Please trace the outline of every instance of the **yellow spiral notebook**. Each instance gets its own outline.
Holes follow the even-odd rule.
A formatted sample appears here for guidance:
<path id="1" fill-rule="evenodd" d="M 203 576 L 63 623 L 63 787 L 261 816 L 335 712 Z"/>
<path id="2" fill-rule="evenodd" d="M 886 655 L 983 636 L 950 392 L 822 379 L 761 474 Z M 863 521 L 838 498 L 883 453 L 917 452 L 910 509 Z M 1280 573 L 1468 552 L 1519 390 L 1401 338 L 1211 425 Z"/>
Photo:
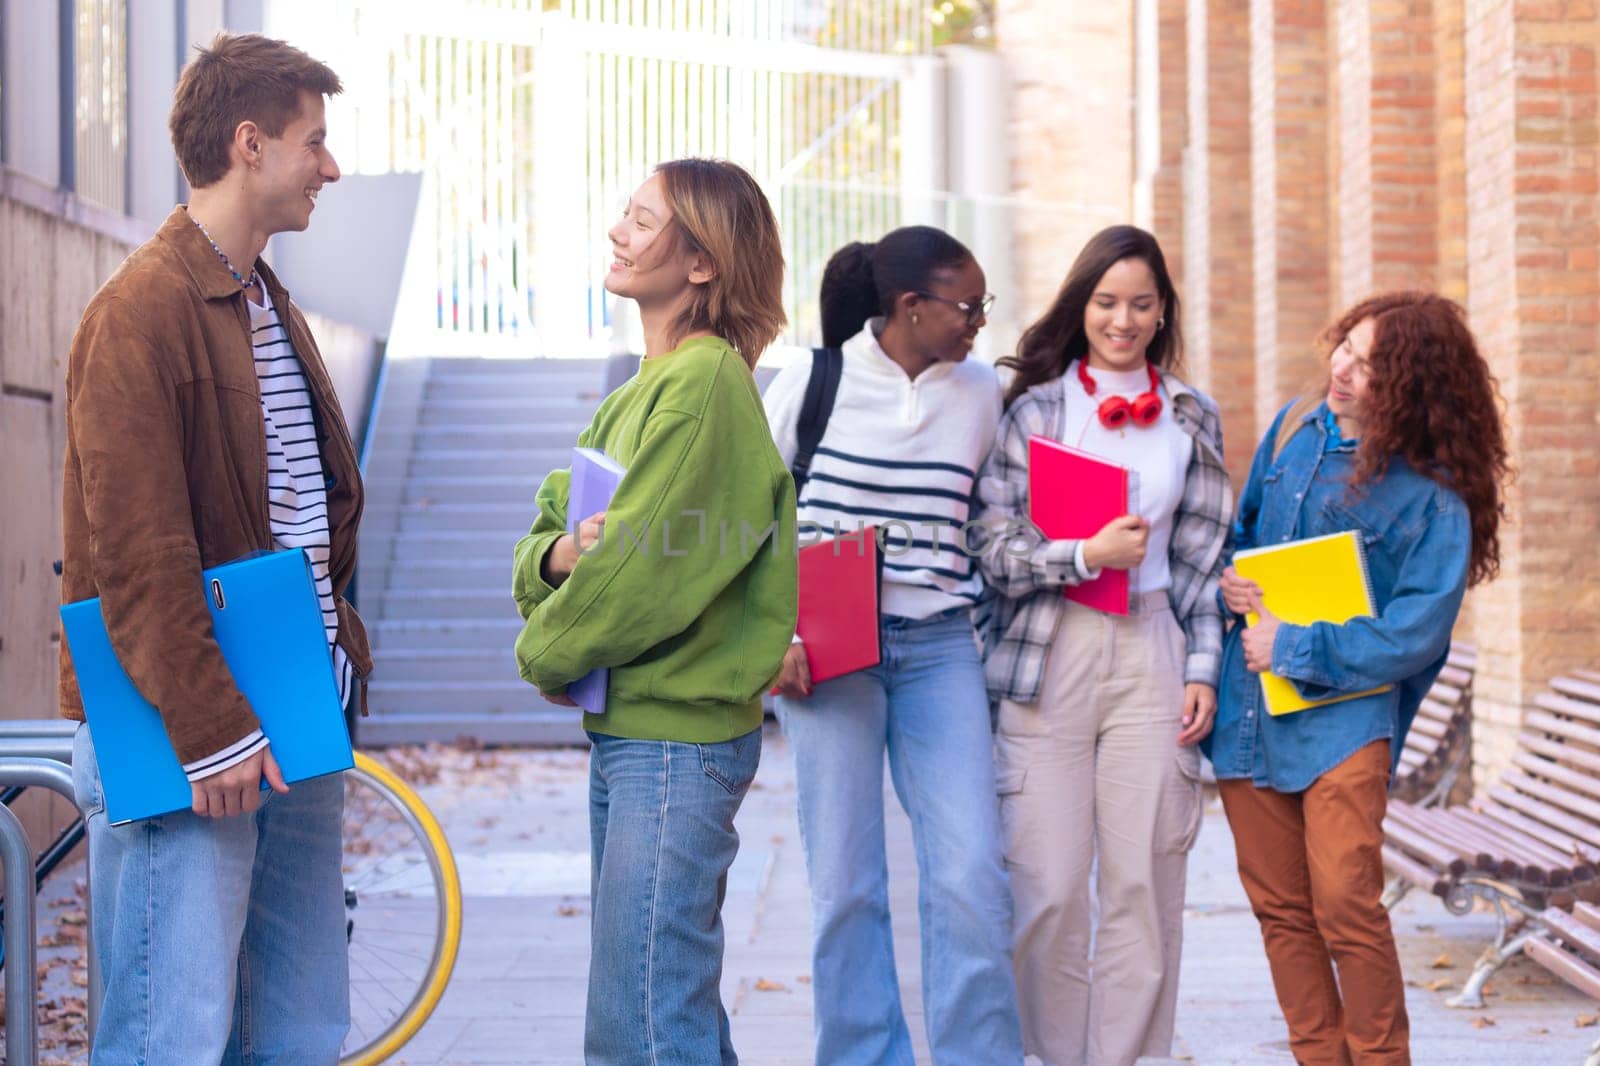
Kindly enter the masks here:
<path id="1" fill-rule="evenodd" d="M 1355 617 L 1376 615 L 1376 610 L 1363 546 L 1358 532 L 1344 532 L 1236 552 L 1233 564 L 1236 572 L 1261 586 L 1265 607 L 1282 621 L 1304 626 L 1320 621 L 1341 624 Z M 1276 716 L 1390 690 L 1392 684 L 1315 701 L 1305 699 L 1291 681 L 1269 672 L 1260 674 L 1267 710 Z M 1247 616 L 1249 625 L 1255 625 L 1259 617 L 1253 612 Z"/>

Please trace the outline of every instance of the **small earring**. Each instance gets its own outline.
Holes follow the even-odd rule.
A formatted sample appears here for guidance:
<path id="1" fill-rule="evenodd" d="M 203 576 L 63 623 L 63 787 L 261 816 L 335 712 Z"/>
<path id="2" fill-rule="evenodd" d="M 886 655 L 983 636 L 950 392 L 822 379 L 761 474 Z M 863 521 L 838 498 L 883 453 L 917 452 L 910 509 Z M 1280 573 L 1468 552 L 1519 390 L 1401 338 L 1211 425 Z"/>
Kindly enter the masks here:
<path id="1" fill-rule="evenodd" d="M 1164 317 L 1160 317 L 1162 318 L 1158 318 L 1157 329 L 1159 331 L 1165 329 L 1165 321 Z"/>
<path id="2" fill-rule="evenodd" d="M 911 320 L 913 324 L 917 324 L 919 321 L 918 317 L 914 312 L 911 316 Z"/>

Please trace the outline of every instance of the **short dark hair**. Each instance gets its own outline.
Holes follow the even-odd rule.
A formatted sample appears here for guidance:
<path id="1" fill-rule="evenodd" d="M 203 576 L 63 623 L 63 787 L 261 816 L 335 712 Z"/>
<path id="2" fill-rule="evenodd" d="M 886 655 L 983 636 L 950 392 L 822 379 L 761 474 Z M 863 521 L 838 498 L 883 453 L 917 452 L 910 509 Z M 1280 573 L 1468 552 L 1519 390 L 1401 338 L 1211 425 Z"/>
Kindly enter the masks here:
<path id="1" fill-rule="evenodd" d="M 256 34 L 218 34 L 183 70 L 176 88 L 168 125 L 179 164 L 192 187 L 203 188 L 219 182 L 230 168 L 229 146 L 240 122 L 254 121 L 267 137 L 278 137 L 299 114 L 301 91 L 334 96 L 342 91 L 342 82 L 329 67 L 288 43 Z"/>
<path id="2" fill-rule="evenodd" d="M 927 290 L 937 273 L 959 269 L 975 258 L 966 246 L 945 231 L 930 226 L 914 225 L 892 230 L 875 243 L 853 242 L 837 250 L 825 266 L 819 295 L 824 347 L 837 347 L 860 331 L 868 319 L 876 315 L 891 317 L 896 297 L 903 293 Z"/>

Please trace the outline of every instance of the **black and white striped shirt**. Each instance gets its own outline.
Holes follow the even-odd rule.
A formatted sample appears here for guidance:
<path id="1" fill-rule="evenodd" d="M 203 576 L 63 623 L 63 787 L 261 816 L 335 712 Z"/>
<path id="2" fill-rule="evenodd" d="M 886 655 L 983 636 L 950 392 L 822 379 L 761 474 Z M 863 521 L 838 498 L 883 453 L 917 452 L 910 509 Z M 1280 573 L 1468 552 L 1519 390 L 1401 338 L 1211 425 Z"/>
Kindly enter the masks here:
<path id="1" fill-rule="evenodd" d="M 337 617 L 329 564 L 331 540 L 325 475 L 317 437 L 312 400 L 300 361 L 270 300 L 264 308 L 249 300 L 255 367 L 259 384 L 267 444 L 269 521 L 276 549 L 304 549 L 310 561 L 332 655 L 342 705 L 348 700 L 353 670 L 344 651 L 336 644 Z M 191 782 L 217 773 L 245 760 L 266 746 L 267 738 L 258 730 L 221 751 L 183 767 Z"/>

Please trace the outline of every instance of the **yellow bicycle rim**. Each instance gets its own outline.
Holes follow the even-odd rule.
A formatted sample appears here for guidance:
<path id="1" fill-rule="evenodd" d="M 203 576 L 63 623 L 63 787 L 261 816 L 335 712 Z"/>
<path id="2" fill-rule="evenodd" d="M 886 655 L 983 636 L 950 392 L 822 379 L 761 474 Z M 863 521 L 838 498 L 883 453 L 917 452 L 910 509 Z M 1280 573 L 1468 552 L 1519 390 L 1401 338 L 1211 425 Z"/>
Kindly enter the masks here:
<path id="1" fill-rule="evenodd" d="M 438 1004 L 450 979 L 459 948 L 462 926 L 463 906 L 459 875 L 448 841 L 436 818 L 410 786 L 385 766 L 360 751 L 354 755 L 356 767 L 387 787 L 417 821 L 438 864 L 440 902 L 445 918 L 443 936 L 438 949 L 438 962 L 417 999 L 395 1027 L 382 1039 L 341 1062 L 341 1066 L 374 1066 L 387 1060 L 418 1032 Z"/>

